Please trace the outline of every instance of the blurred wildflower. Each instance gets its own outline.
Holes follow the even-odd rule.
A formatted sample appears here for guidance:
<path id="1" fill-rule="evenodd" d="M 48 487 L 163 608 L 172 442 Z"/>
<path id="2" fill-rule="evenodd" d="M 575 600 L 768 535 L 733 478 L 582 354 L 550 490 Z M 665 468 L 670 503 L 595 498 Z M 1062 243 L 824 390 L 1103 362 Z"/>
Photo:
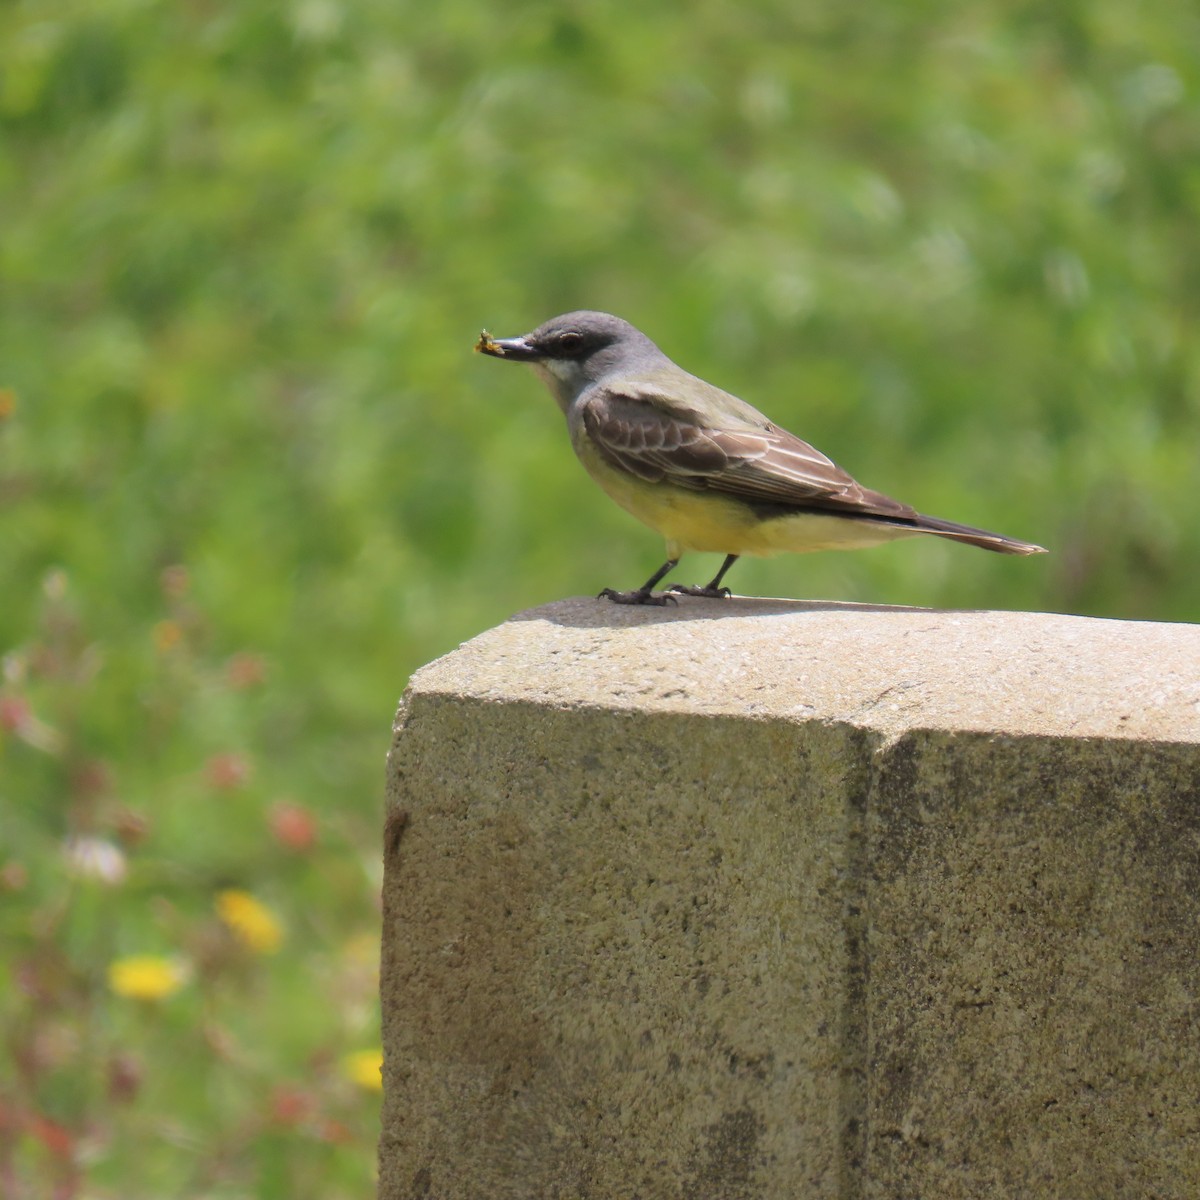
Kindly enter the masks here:
<path id="1" fill-rule="evenodd" d="M 141 1062 L 131 1054 L 117 1051 L 108 1063 L 108 1095 L 111 1100 L 118 1102 L 129 1102 L 135 1099 L 140 1090 L 144 1074 Z"/>
<path id="2" fill-rule="evenodd" d="M 245 1055 L 236 1038 L 230 1030 L 213 1021 L 206 1021 L 202 1028 L 204 1041 L 216 1060 L 229 1063 L 241 1062 L 245 1060 Z"/>
<path id="3" fill-rule="evenodd" d="M 28 1113 L 23 1121 L 25 1132 L 37 1141 L 55 1158 L 69 1161 L 73 1156 L 75 1145 L 74 1137 L 67 1127 L 36 1113 Z"/>
<path id="4" fill-rule="evenodd" d="M 113 785 L 112 771 L 108 763 L 99 759 L 87 759 L 76 765 L 71 774 L 71 785 L 73 794 L 80 799 L 92 799 L 103 796 L 111 792 Z"/>
<path id="5" fill-rule="evenodd" d="M 166 654 L 179 645 L 183 638 L 183 631 L 178 622 L 168 619 L 157 621 L 152 628 L 151 635 L 155 649 L 160 654 Z"/>
<path id="6" fill-rule="evenodd" d="M 128 809 L 121 809 L 116 814 L 113 823 L 116 834 L 120 841 L 127 847 L 135 847 L 144 841 L 149 831 L 149 822 L 145 816 L 141 814 Z"/>
<path id="7" fill-rule="evenodd" d="M 206 763 L 205 772 L 208 782 L 211 786 L 220 790 L 233 790 L 244 784 L 250 776 L 250 763 L 245 757 L 234 753 L 223 753 L 212 756 Z"/>
<path id="8" fill-rule="evenodd" d="M 17 400 L 16 393 L 10 388 L 0 388 L 0 421 L 6 420 L 14 415 L 17 405 Z"/>
<path id="9" fill-rule="evenodd" d="M 177 959 L 152 955 L 135 955 L 115 960 L 108 966 L 108 981 L 110 989 L 114 994 L 127 998 L 143 1000 L 161 1000 L 169 998 L 178 992 L 187 981 L 187 968 Z"/>
<path id="10" fill-rule="evenodd" d="M 175 564 L 167 567 L 162 570 L 159 577 L 160 586 L 165 596 L 170 599 L 179 599 L 187 593 L 190 583 L 189 573 L 187 567 L 179 564 Z"/>
<path id="11" fill-rule="evenodd" d="M 78 878 L 89 879 L 115 886 L 124 882 L 128 874 L 128 862 L 122 850 L 112 842 L 97 837 L 72 837 L 67 840 L 63 851 L 69 873 Z"/>
<path id="12" fill-rule="evenodd" d="M 17 695 L 0 696 L 0 732 L 9 732 L 32 747 L 50 754 L 55 754 L 62 750 L 64 740 L 61 733 L 37 719 L 26 701 Z"/>
<path id="13" fill-rule="evenodd" d="M 285 849 L 299 853 L 309 851 L 316 842 L 317 820 L 310 810 L 300 805 L 286 801 L 281 801 L 272 806 L 269 815 L 269 824 L 271 832 L 277 842 Z"/>
<path id="14" fill-rule="evenodd" d="M 319 1126 L 318 1135 L 322 1141 L 330 1144 L 339 1145 L 352 1144 L 355 1140 L 354 1133 L 345 1123 L 335 1119 L 325 1119 Z"/>
<path id="15" fill-rule="evenodd" d="M 246 891 L 235 889 L 228 889 L 219 893 L 216 899 L 216 909 L 221 920 L 244 946 L 257 953 L 268 954 L 276 952 L 281 945 L 283 934 L 281 924 L 274 914 L 258 899 Z"/>
<path id="16" fill-rule="evenodd" d="M 23 891 L 28 884 L 29 876 L 28 870 L 24 864 L 16 860 L 9 860 L 0 867 L 0 890 L 11 892 Z"/>
<path id="17" fill-rule="evenodd" d="M 27 703 L 23 699 L 13 696 L 2 696 L 0 700 L 0 729 L 10 732 L 17 732 L 31 717 L 31 711 Z"/>
<path id="18" fill-rule="evenodd" d="M 225 665 L 225 675 L 229 686 L 235 690 L 244 690 L 262 684 L 266 678 L 266 661 L 261 655 L 245 652 L 232 655 Z"/>
<path id="19" fill-rule="evenodd" d="M 68 1014 L 56 1019 L 47 1013 L 32 1029 L 25 1048 L 24 1064 L 35 1076 L 57 1071 L 78 1062 L 82 1050 L 83 1038 L 82 1032 Z M 61 985 L 52 996 L 48 997 L 53 1005 L 56 999 L 60 1004 L 67 989 Z"/>
<path id="20" fill-rule="evenodd" d="M 303 1123 L 312 1117 L 316 1108 L 314 1099 L 310 1093 L 290 1085 L 279 1085 L 272 1091 L 270 1102 L 270 1118 L 276 1125 L 295 1126 Z"/>
<path id="21" fill-rule="evenodd" d="M 68 995 L 72 982 L 71 972 L 61 952 L 54 948 L 41 947 L 29 956 L 18 959 L 9 966 L 9 972 L 15 991 L 25 997 L 37 1006 L 59 1006 L 63 996 Z M 31 1039 L 24 1048 L 29 1049 L 33 1043 Z"/>
<path id="22" fill-rule="evenodd" d="M 342 1068 L 346 1077 L 362 1088 L 373 1091 L 381 1091 L 382 1087 L 381 1073 L 383 1057 L 380 1048 L 353 1052 L 344 1056 L 342 1060 Z"/>

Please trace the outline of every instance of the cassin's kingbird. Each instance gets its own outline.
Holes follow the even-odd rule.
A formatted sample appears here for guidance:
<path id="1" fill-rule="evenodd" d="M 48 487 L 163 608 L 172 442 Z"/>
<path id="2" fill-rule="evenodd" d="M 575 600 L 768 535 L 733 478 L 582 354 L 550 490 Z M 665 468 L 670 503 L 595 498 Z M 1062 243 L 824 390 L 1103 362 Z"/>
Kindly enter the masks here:
<path id="1" fill-rule="evenodd" d="M 556 317 L 521 337 L 497 340 L 484 331 L 475 349 L 505 360 L 529 363 L 550 389 L 565 415 L 574 450 L 592 478 L 621 506 L 665 538 L 668 560 L 640 589 L 622 592 L 606 588 L 599 595 L 621 604 L 664 604 L 674 598 L 652 590 L 676 565 L 683 551 L 723 552 L 727 557 L 714 579 L 705 586 L 672 585 L 671 592 L 714 598 L 730 595 L 721 580 L 739 556 L 865 547 L 919 534 L 931 534 L 1002 553 L 1025 555 L 1045 552 L 1042 547 L 929 516 L 861 485 L 832 461 L 740 399 L 682 370 L 637 328 L 610 314 L 582 310 Z"/>

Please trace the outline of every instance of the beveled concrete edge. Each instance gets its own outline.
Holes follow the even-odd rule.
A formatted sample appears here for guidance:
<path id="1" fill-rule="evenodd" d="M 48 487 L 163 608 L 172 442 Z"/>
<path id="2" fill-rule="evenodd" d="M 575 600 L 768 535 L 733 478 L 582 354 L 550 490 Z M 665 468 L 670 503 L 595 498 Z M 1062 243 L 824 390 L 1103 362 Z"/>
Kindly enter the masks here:
<path id="1" fill-rule="evenodd" d="M 680 712 L 792 721 L 822 720 L 880 731 L 886 742 L 914 730 L 1021 736 L 1059 736 L 1192 744 L 1200 740 L 1200 626 L 999 610 L 936 610 L 820 602 L 735 598 L 722 602 L 685 599 L 669 608 L 622 607 L 588 598 L 574 598 L 523 611 L 416 671 L 405 696 L 445 694 L 497 703 L 521 702 L 562 708 Z"/>

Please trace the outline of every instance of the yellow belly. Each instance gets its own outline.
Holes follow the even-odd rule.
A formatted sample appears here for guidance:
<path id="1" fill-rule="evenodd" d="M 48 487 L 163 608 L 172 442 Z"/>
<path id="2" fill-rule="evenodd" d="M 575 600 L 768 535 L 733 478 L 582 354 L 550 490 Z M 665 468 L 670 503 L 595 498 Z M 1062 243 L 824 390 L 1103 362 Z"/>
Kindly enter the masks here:
<path id="1" fill-rule="evenodd" d="M 615 502 L 666 539 L 668 556 L 675 559 L 684 551 L 717 552 L 726 554 L 766 556 L 789 552 L 863 548 L 914 535 L 918 531 L 828 515 L 808 513 L 762 518 L 747 504 L 712 492 L 695 491 L 667 484 L 646 482 L 610 466 L 586 440 L 575 448 L 589 474 Z"/>

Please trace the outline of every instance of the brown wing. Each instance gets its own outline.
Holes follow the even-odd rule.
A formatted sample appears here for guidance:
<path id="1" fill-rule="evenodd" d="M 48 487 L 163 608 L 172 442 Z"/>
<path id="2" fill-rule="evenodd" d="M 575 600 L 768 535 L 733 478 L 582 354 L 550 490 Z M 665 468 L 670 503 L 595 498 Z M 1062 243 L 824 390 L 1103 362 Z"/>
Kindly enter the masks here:
<path id="1" fill-rule="evenodd" d="M 901 519 L 917 517 L 917 511 L 882 494 L 864 488 L 828 458 L 797 437 L 768 423 L 756 410 L 744 407 L 758 421 L 738 420 L 736 428 L 715 428 L 702 424 L 698 417 L 677 405 L 666 408 L 639 395 L 628 396 L 604 388 L 586 402 L 582 410 L 583 427 L 596 448 L 611 465 L 650 482 L 667 482 L 681 487 L 722 493 L 749 503 L 814 508 Z"/>

